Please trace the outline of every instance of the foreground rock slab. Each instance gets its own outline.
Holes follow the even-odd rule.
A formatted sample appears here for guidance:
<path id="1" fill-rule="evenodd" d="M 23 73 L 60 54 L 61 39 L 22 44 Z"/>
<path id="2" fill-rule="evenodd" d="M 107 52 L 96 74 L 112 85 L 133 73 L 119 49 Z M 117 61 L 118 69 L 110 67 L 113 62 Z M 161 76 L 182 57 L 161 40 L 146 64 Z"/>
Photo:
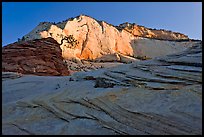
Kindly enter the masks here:
<path id="1" fill-rule="evenodd" d="M 106 68 L 88 72 L 79 72 L 75 73 L 71 76 L 35 76 L 27 75 L 19 76 L 14 73 L 2 73 L 3 78 L 2 81 L 2 134 L 33 134 L 37 135 L 61 134 L 77 135 L 82 134 L 90 135 L 94 134 L 103 135 L 125 134 L 148 135 L 202 135 L 202 54 L 201 43 L 182 52 L 172 55 L 157 58 L 150 60 L 121 65 L 111 68 Z M 112 86 L 103 86 L 108 83 Z"/>

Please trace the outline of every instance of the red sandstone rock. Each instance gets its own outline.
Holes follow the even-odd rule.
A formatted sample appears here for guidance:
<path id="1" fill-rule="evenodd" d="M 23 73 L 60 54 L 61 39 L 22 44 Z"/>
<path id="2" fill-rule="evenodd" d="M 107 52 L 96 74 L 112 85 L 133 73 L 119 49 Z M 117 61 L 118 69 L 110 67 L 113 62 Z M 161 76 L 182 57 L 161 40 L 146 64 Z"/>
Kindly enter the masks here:
<path id="1" fill-rule="evenodd" d="M 66 66 L 63 62 L 62 53 L 60 46 L 53 38 L 45 38 L 43 39 L 42 39 L 30 41 L 18 43 L 9 44 L 9 45 L 2 48 L 2 71 L 7 72 L 17 72 L 25 74 L 32 74 L 45 76 L 49 75 L 58 76 L 63 76 L 68 75 L 70 74 Z"/>

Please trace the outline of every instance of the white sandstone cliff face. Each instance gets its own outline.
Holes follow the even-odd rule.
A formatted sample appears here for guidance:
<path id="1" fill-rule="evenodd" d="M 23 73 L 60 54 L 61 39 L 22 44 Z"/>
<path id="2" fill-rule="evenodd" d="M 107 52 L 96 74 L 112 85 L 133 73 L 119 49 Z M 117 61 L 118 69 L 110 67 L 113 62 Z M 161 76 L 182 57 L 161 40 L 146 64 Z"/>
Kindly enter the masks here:
<path id="1" fill-rule="evenodd" d="M 122 55 L 135 57 L 140 56 L 146 56 L 152 58 L 152 57 L 164 55 L 173 53 L 178 52 L 183 50 L 187 47 L 191 46 L 194 43 L 186 42 L 164 41 L 159 40 L 137 37 L 133 34 L 137 32 L 130 33 L 125 29 L 120 30 L 113 26 L 108 24 L 103 21 L 98 21 L 90 17 L 84 15 L 80 15 L 72 20 L 67 20 L 63 22 L 54 25 L 50 23 L 42 23 L 38 25 L 35 29 L 25 36 L 25 40 L 44 38 L 51 37 L 55 39 L 61 45 L 62 53 L 63 58 L 68 59 L 76 58 L 78 59 L 93 60 L 107 55 L 108 54 L 113 54 L 117 53 Z M 73 35 L 73 37 L 80 43 L 74 48 L 66 48 L 67 43 L 61 42 L 62 38 L 69 35 Z M 159 34 L 153 33 L 150 29 L 148 35 L 154 35 L 158 37 Z M 174 35 L 175 39 L 179 39 L 182 35 L 178 35 L 178 38 L 173 32 L 168 35 Z M 164 33 L 163 31 L 159 33 Z"/>
<path id="2" fill-rule="evenodd" d="M 50 37 L 54 38 L 57 42 L 61 44 L 61 40 L 64 36 L 73 35 L 73 37 L 79 41 L 79 44 L 74 49 L 66 48 L 65 44 L 64 42 L 61 46 L 62 52 L 62 56 L 67 59 L 71 58 L 76 57 L 80 59 L 95 59 L 107 54 L 112 54 L 118 52 L 125 55 L 129 55 L 133 56 L 133 50 L 130 43 L 134 38 L 131 34 L 125 31 L 119 32 L 115 27 L 111 26 L 104 22 L 99 23 L 95 19 L 85 16 L 80 16 L 71 21 L 67 21 L 66 25 L 61 24 L 51 25 L 49 23 L 42 24 L 38 25 L 34 30 L 25 36 L 26 40 L 30 40 L 36 38 L 45 38 Z M 41 29 L 44 28 L 45 24 L 48 26 L 47 29 Z M 59 27 L 63 27 L 64 25 L 64 28 L 62 29 Z"/>

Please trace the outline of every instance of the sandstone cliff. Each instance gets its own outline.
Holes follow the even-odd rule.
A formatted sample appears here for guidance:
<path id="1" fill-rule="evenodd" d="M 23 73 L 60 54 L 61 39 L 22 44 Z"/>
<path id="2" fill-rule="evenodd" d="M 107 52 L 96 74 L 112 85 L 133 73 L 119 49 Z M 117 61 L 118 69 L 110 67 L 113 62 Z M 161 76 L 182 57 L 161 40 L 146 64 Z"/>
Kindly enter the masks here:
<path id="1" fill-rule="evenodd" d="M 122 24 L 118 26 L 114 26 L 103 21 L 99 21 L 95 19 L 85 15 L 80 15 L 80 16 L 66 20 L 62 22 L 56 23 L 43 22 L 39 24 L 36 28 L 26 35 L 24 36 L 24 40 L 30 40 L 51 37 L 57 41 L 61 45 L 62 53 L 63 58 L 67 59 L 78 58 L 76 59 L 94 60 L 110 54 L 121 54 L 121 55 L 134 57 L 147 56 L 148 58 L 152 58 L 156 56 L 166 55 L 184 50 L 187 47 L 194 45 L 194 43 L 187 41 L 189 40 L 186 35 L 169 31 L 161 30 L 155 30 L 146 28 L 141 26 L 128 24 Z M 72 36 L 77 40 L 78 44 L 74 48 L 70 48 L 69 44 L 62 40 L 62 39 L 70 35 L 74 35 Z M 187 40 L 179 43 L 175 40 Z"/>
<path id="2" fill-rule="evenodd" d="M 182 34 L 163 30 L 154 30 L 137 25 L 128 23 L 121 24 L 118 26 L 114 26 L 103 21 L 99 21 L 86 15 L 80 15 L 80 16 L 63 21 L 58 23 L 42 22 L 28 34 L 23 37 L 21 41 L 8 45 L 2 49 L 2 71 L 18 72 L 27 74 L 44 75 L 67 75 L 77 71 L 87 71 L 109 66 L 106 64 L 98 64 L 101 62 L 110 62 L 129 63 L 141 60 L 150 59 L 156 57 L 174 53 L 185 50 L 187 48 L 196 45 L 200 41 L 190 41 L 187 36 Z M 85 61 L 93 61 L 88 63 L 82 63 Z"/>

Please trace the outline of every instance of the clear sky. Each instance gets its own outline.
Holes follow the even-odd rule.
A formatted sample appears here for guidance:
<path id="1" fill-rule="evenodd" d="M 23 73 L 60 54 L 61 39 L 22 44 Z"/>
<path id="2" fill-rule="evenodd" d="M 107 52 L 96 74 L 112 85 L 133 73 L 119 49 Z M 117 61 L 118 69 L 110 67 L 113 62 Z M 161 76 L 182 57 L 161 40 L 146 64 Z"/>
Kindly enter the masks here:
<path id="1" fill-rule="evenodd" d="M 2 2 L 2 46 L 15 42 L 19 38 L 28 33 L 41 22 L 45 21 L 52 22 L 59 22 L 68 18 L 77 16 L 81 14 L 85 14 L 95 18 L 98 20 L 103 20 L 114 25 L 118 25 L 125 22 L 135 23 L 142 26 L 159 29 L 165 29 L 183 33 L 194 39 L 202 39 L 202 2 Z"/>

